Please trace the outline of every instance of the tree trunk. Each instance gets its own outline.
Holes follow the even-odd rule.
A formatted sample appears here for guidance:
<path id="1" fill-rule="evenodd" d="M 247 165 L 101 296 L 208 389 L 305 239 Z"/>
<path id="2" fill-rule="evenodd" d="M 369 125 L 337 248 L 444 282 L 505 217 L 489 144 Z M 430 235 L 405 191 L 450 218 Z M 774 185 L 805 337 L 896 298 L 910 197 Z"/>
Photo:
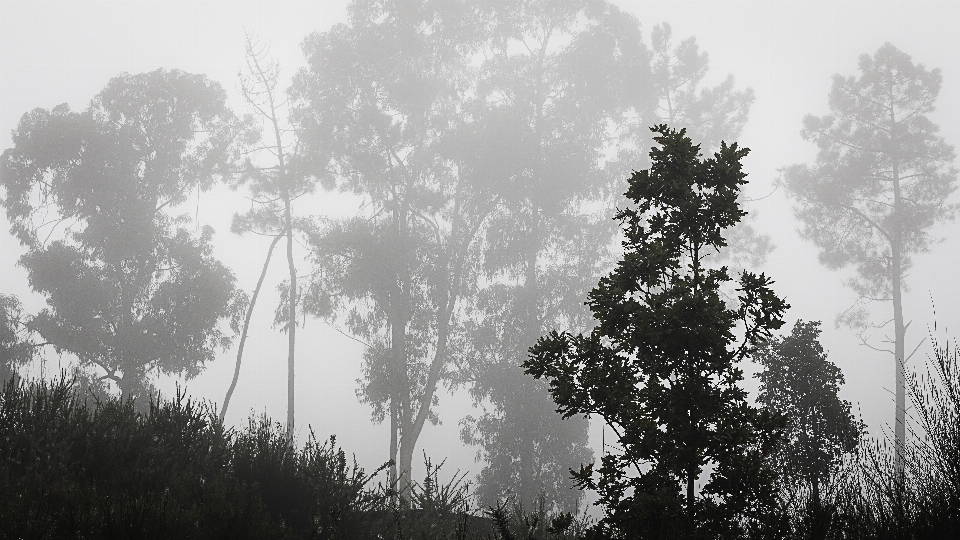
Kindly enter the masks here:
<path id="1" fill-rule="evenodd" d="M 294 264 L 291 211 L 291 204 L 289 191 L 285 191 L 284 201 L 285 205 L 285 217 L 287 244 L 286 252 L 288 265 L 290 282 L 288 298 L 289 323 L 287 328 L 288 334 L 288 359 L 287 436 L 292 441 L 294 436 L 295 420 L 295 350 L 296 316 L 297 283 L 296 272 Z"/>
<path id="2" fill-rule="evenodd" d="M 532 211 L 530 249 L 527 254 L 524 283 L 526 301 L 524 348 L 520 352 L 522 357 L 529 348 L 535 344 L 541 333 L 538 308 L 539 300 L 537 263 L 540 243 L 540 210 L 532 200 Z M 518 494 L 524 504 L 534 504 L 540 487 L 536 485 L 534 468 L 536 464 L 534 439 L 540 433 L 531 433 L 519 440 L 521 447 L 520 464 L 520 473 Z M 519 410 L 512 413 L 517 416 L 516 421 L 522 424 L 527 421 L 526 415 L 534 414 L 534 408 L 527 405 L 532 398 L 523 391 L 522 395 L 518 396 Z M 521 383 L 520 389 L 528 388 L 534 385 Z M 518 358 L 518 365 L 525 358 Z M 510 411 L 505 411 L 505 415 L 510 416 Z"/>
<path id="3" fill-rule="evenodd" d="M 266 275 L 269 264 L 274 250 L 279 241 L 284 236 L 281 234 L 274 237 L 270 245 L 258 280 L 246 313 L 238 349 L 237 357 L 233 379 L 227 392 L 219 415 L 219 419 L 222 424 L 238 381 L 243 353 L 253 310 Z"/>
<path id="4" fill-rule="evenodd" d="M 893 193 L 894 197 L 893 206 L 894 217 L 891 244 L 891 279 L 894 314 L 895 340 L 894 365 L 896 386 L 895 391 L 895 468 L 901 480 L 903 473 L 903 455 L 905 448 L 905 396 L 904 351 L 905 329 L 902 308 L 902 227 L 901 220 L 903 203 L 901 193 L 897 133 L 898 124 L 893 106 L 895 97 L 891 88 L 890 103 L 890 147 L 892 151 Z"/>
<path id="5" fill-rule="evenodd" d="M 398 479 L 398 454 L 397 456 L 398 442 L 399 416 L 397 400 L 392 396 L 390 402 L 391 423 L 390 426 L 390 440 L 389 457 L 391 464 L 389 470 L 389 485 L 395 491 L 391 501 L 395 503 L 399 488 Z M 396 376 L 395 361 L 393 361 L 394 369 L 391 375 Z"/>
<path id="6" fill-rule="evenodd" d="M 399 432 L 399 448 L 393 446 L 398 455 L 397 472 L 397 486 L 402 506 L 409 505 L 411 489 L 412 449 L 415 442 L 412 437 L 410 404 L 411 396 L 407 364 L 406 329 L 409 318 L 409 273 L 407 231 L 407 213 L 405 203 L 398 197 L 395 198 L 394 222 L 398 245 L 397 251 L 399 260 L 395 262 L 397 270 L 396 281 L 390 307 L 391 331 L 391 346 L 396 378 L 394 382 L 395 394 L 391 398 L 391 407 L 396 406 L 398 421 L 391 429 Z"/>
<path id="7" fill-rule="evenodd" d="M 905 329 L 902 305 L 902 228 L 900 222 L 901 208 L 902 204 L 899 173 L 899 164 L 895 158 L 893 169 L 894 206 L 893 235 L 891 246 L 891 254 L 892 262 L 891 275 L 893 299 L 895 334 L 895 342 L 894 365 L 896 386 L 895 433 L 895 465 L 898 475 L 902 477 L 904 468 L 905 432 L 905 411 L 906 407 L 905 398 Z"/>

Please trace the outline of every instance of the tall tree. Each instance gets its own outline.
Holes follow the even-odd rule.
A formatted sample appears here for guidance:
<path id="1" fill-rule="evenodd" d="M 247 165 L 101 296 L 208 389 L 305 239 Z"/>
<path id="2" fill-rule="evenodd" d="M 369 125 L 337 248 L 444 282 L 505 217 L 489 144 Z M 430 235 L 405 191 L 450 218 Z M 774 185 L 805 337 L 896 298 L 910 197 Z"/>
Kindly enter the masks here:
<path id="1" fill-rule="evenodd" d="M 13 231 L 28 250 L 19 263 L 26 268 L 31 288 L 47 297 L 47 307 L 32 319 L 31 326 L 59 351 L 74 353 L 82 365 L 98 367 L 103 377 L 116 383 L 125 397 L 142 396 L 150 386 L 149 373 L 155 371 L 194 377 L 214 357 L 216 348 L 229 346 L 230 338 L 221 325 L 241 311 L 246 299 L 235 287 L 233 274 L 212 255 L 212 228 L 204 227 L 197 235 L 187 228 L 189 217 L 173 217 L 165 211 L 183 203 L 191 190 L 208 188 L 226 169 L 235 132 L 234 118 L 224 104 L 225 92 L 204 77 L 176 71 L 159 70 L 145 74 L 120 76 L 112 79 L 84 112 L 74 114 L 65 103 L 49 111 L 38 109 L 24 115 L 13 135 L 14 147 L 4 151 L 0 165 L 0 179 L 6 191 L 4 206 Z"/>
<path id="2" fill-rule="evenodd" d="M 895 434 L 898 468 L 902 468 L 902 453 L 905 441 L 905 327 L 902 298 L 912 254 L 927 252 L 935 241 L 927 231 L 937 222 L 954 219 L 958 206 L 946 203 L 948 197 L 956 188 L 957 169 L 952 166 L 955 151 L 937 133 L 939 129 L 929 118 L 942 85 L 940 69 L 927 70 L 923 65 L 913 63 L 909 56 L 887 42 L 873 56 L 864 55 L 859 58 L 860 77 L 835 75 L 829 99 L 830 114 L 822 117 L 805 116 L 802 137 L 818 146 L 818 153 L 814 166 L 794 165 L 786 168 L 782 176 L 789 193 L 796 201 L 795 214 L 802 224 L 801 235 L 819 247 L 821 263 L 834 270 L 853 265 L 857 275 L 846 282 L 858 296 L 857 302 L 841 320 L 863 330 L 867 325 L 866 301 L 892 302 L 893 312 L 893 365 L 895 373 Z"/>
<path id="3" fill-rule="evenodd" d="M 298 286 L 294 252 L 294 236 L 296 229 L 293 201 L 315 190 L 315 178 L 301 172 L 297 165 L 300 147 L 295 130 L 284 118 L 288 103 L 277 87 L 280 81 L 280 67 L 269 55 L 269 47 L 248 32 L 246 36 L 246 72 L 240 74 L 242 95 L 252 111 L 251 128 L 247 135 L 247 160 L 234 187 L 247 186 L 251 192 L 251 207 L 245 214 L 234 214 L 233 232 L 239 234 L 251 233 L 273 237 L 265 258 L 263 268 L 246 315 L 237 358 L 234 376 L 225 398 L 221 418 L 225 414 L 237 381 L 250 318 L 274 249 L 280 238 L 285 240 L 288 275 L 286 283 L 280 287 L 282 294 L 281 304 L 276 311 L 275 324 L 281 326 L 288 336 L 287 367 L 287 414 L 286 429 L 289 437 L 293 438 L 295 426 L 295 354 Z"/>
<path id="4" fill-rule="evenodd" d="M 838 397 L 839 388 L 844 382 L 843 374 L 837 366 L 828 360 L 827 355 L 819 341 L 820 323 L 798 321 L 789 336 L 773 338 L 762 344 L 754 358 L 764 369 L 758 376 L 760 383 L 759 404 L 786 420 L 785 443 L 778 457 L 783 479 L 790 485 L 806 484 L 811 487 L 814 503 L 818 508 L 820 503 L 820 485 L 834 473 L 844 455 L 853 452 L 858 445 L 863 426 L 852 414 L 850 403 Z"/>
<path id="5" fill-rule="evenodd" d="M 302 132 L 304 163 L 312 173 L 361 199 L 362 210 L 357 217 L 318 222 L 309 238 L 315 269 L 303 300 L 303 310 L 316 315 L 329 311 L 343 320 L 351 332 L 368 342 L 360 398 L 371 405 L 375 421 L 390 420 L 391 479 L 405 502 L 409 500 L 412 462 L 416 444 L 426 421 L 436 422 L 437 387 L 447 373 L 459 299 L 472 287 L 471 245 L 488 213 L 494 208 L 497 196 L 477 175 L 458 141 L 470 140 L 470 111 L 465 107 L 471 87 L 470 58 L 479 46 L 476 5 L 470 2 L 430 1 L 419 2 L 358 0 L 349 4 L 349 22 L 309 36 L 303 45 L 310 66 L 298 74 L 293 87 L 297 123 Z"/>
<path id="6" fill-rule="evenodd" d="M 786 304 L 771 291 L 768 277 L 742 272 L 737 310 L 730 309 L 720 294 L 721 285 L 730 280 L 725 269 L 704 268 L 705 257 L 726 245 L 722 233 L 745 215 L 737 203 L 737 193 L 746 181 L 740 162 L 749 150 L 723 144 L 713 158 L 701 159 L 698 146 L 680 132 L 663 125 L 653 128 L 659 147 L 650 151 L 651 168 L 632 175 L 626 195 L 636 206 L 617 212 L 625 235 L 623 260 L 591 291 L 588 303 L 599 325 L 588 335 L 554 331 L 534 345 L 524 366 L 536 378 L 549 378 L 551 394 L 565 416 L 592 414 L 602 417 L 617 434 L 624 453 L 603 455 L 599 481 L 593 477 L 592 463 L 575 475 L 581 485 L 598 491 L 607 513 L 603 522 L 635 537 L 661 537 L 698 528 L 697 520 L 747 511 L 750 504 L 758 504 L 771 475 L 764 472 L 763 438 L 767 428 L 759 411 L 748 405 L 746 392 L 738 386 L 743 374 L 738 366 L 771 331 L 780 327 Z M 714 467 L 698 498 L 694 485 L 708 463 Z M 737 345 L 734 331 L 739 322 L 743 340 Z"/>
<path id="7" fill-rule="evenodd" d="M 648 55 L 636 20 L 608 2 L 563 1 L 529 1 L 498 4 L 490 13 L 492 35 L 482 60 L 480 89 L 492 120 L 488 156 L 499 168 L 490 172 L 504 178 L 503 203 L 486 226 L 483 257 L 484 285 L 473 304 L 468 324 L 469 348 L 462 357 L 460 373 L 484 414 L 463 419 L 463 441 L 478 445 L 487 463 L 479 477 L 478 493 L 485 505 L 510 495 L 529 505 L 543 492 L 550 503 L 575 512 L 581 494 L 573 488 L 567 470 L 591 459 L 585 417 L 562 419 L 556 412 L 545 383 L 524 377 L 520 363 L 547 326 L 586 329 L 591 322 L 581 300 L 609 261 L 615 227 L 609 216 L 617 195 L 606 169 L 611 160 L 606 153 L 617 150 L 617 142 L 610 143 L 628 116 L 650 117 L 652 105 Z"/>
<path id="8" fill-rule="evenodd" d="M 501 172 L 514 180 L 503 207 L 490 227 L 485 268 L 491 282 L 478 298 L 473 326 L 474 346 L 466 373 L 478 404 L 490 406 L 482 416 L 464 421 L 463 440 L 480 446 L 489 463 L 481 475 L 477 491 L 486 502 L 514 493 L 529 503 L 543 488 L 551 500 L 574 507 L 579 493 L 569 490 L 566 469 L 590 458 L 586 445 L 586 422 L 582 417 L 563 420 L 555 414 L 545 384 L 521 376 L 519 365 L 527 350 L 548 326 L 585 331 L 591 324 L 581 300 L 612 261 L 613 221 L 608 219 L 619 195 L 611 182 L 645 159 L 639 149 L 649 147 L 649 124 L 660 121 L 682 124 L 717 149 L 722 135 L 732 139 L 740 133 L 753 99 L 752 90 L 735 90 L 732 75 L 714 89 L 703 86 L 708 60 L 692 37 L 675 47 L 668 25 L 654 27 L 651 51 L 643 45 L 639 22 L 607 3 L 563 2 L 518 2 L 494 11 L 498 40 L 484 65 L 489 81 L 484 85 L 499 110 L 510 111 L 510 126 L 497 132 Z M 771 248 L 770 241 L 742 222 L 729 235 L 735 241 L 715 260 L 760 263 Z"/>

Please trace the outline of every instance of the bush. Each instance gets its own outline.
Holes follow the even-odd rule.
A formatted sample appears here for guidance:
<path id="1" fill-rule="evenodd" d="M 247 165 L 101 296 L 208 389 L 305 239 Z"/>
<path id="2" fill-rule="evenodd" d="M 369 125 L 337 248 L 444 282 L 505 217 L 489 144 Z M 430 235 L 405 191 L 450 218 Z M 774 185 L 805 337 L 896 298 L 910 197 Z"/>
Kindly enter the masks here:
<path id="1" fill-rule="evenodd" d="M 6 383 L 0 395 L 0 517 L 4 537 L 23 538 L 93 537 L 98 538 L 363 538 L 363 513 L 379 504 L 383 496 L 364 487 L 370 479 L 356 464 L 348 465 L 343 451 L 335 447 L 335 438 L 319 445 L 312 433 L 303 450 L 294 450 L 280 429 L 273 428 L 265 418 L 254 422 L 243 432 L 226 431 L 213 412 L 178 393 L 174 400 L 152 400 L 146 412 L 138 411 L 133 402 L 110 398 L 94 401 L 90 408 L 64 375 L 52 382 Z"/>

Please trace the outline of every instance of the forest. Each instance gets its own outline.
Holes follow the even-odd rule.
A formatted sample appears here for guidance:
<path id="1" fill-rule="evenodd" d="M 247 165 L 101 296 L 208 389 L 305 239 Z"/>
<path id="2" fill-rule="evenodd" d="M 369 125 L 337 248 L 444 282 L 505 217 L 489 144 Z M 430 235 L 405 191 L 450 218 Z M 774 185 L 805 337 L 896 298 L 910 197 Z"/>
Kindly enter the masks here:
<path id="1" fill-rule="evenodd" d="M 0 203 L 8 230 L 0 272 L 0 538 L 577 538 L 947 538 L 960 536 L 960 364 L 950 325 L 953 296 L 936 297 L 927 266 L 952 279 L 958 169 L 948 116 L 936 116 L 940 100 L 958 93 L 956 63 L 931 67 L 890 38 L 863 44 L 838 73 L 818 81 L 817 107 L 786 126 L 806 152 L 776 165 L 775 179 L 751 172 L 769 146 L 749 128 L 752 109 L 766 98 L 713 63 L 697 40 L 620 2 L 605 0 L 349 0 L 339 21 L 297 37 L 300 58 L 276 55 L 271 35 L 240 27 L 242 60 L 231 81 L 174 65 L 116 72 L 83 103 L 22 108 L 0 159 Z M 333 405 L 317 414 L 323 379 L 355 372 Z M 785 269 L 832 285 L 793 286 Z M 784 247 L 780 230 L 795 229 L 800 245 Z M 789 205 L 771 212 L 765 201 L 773 195 Z M 836 352 L 837 334 L 857 345 Z"/>

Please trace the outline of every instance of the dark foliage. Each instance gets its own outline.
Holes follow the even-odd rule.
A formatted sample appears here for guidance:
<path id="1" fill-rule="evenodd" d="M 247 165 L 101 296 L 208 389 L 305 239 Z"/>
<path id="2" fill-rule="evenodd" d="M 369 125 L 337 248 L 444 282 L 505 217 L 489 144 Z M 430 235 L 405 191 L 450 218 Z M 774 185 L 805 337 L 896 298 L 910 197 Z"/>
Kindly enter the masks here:
<path id="1" fill-rule="evenodd" d="M 746 182 L 740 162 L 748 150 L 723 144 L 713 158 L 701 159 L 700 150 L 685 134 L 662 125 L 652 128 L 659 147 L 650 151 L 651 167 L 632 176 L 626 195 L 636 206 L 617 212 L 625 234 L 623 258 L 590 294 L 589 304 L 599 326 L 589 335 L 552 332 L 533 347 L 525 367 L 532 376 L 549 379 L 552 394 L 564 416 L 596 414 L 616 431 L 623 453 L 605 455 L 596 471 L 592 463 L 573 474 L 580 485 L 597 491 L 607 511 L 600 527 L 625 537 L 736 536 L 764 524 L 764 508 L 772 502 L 773 472 L 767 464 L 777 433 L 769 415 L 747 404 L 739 363 L 782 322 L 781 315 L 788 305 L 773 293 L 768 277 L 742 272 L 737 308 L 728 307 L 719 290 L 729 280 L 725 267 L 708 269 L 703 260 L 727 244 L 722 234 L 744 215 L 736 200 L 741 185 Z M 694 485 L 708 466 L 712 469 L 697 495 Z M 743 329 L 743 341 L 738 346 L 733 333 L 739 322 Z"/>
<path id="2" fill-rule="evenodd" d="M 840 464 L 843 457 L 855 451 L 865 426 L 852 415 L 850 403 L 839 398 L 838 392 L 845 379 L 839 368 L 827 359 L 827 355 L 819 341 L 820 323 L 798 321 L 789 336 L 769 340 L 757 352 L 755 358 L 765 369 L 758 375 L 761 386 L 759 405 L 780 416 L 785 420 L 785 440 L 777 454 L 782 480 L 786 486 L 801 485 L 810 489 L 814 506 L 819 503 L 820 486 L 828 481 Z"/>
<path id="3" fill-rule="evenodd" d="M 366 488 L 371 477 L 355 464 L 349 464 L 343 451 L 336 448 L 334 439 L 320 443 L 311 435 L 301 451 L 291 447 L 283 429 L 264 418 L 250 423 L 247 429 L 238 433 L 225 429 L 212 411 L 179 394 L 171 401 L 151 401 L 147 412 L 138 411 L 133 402 L 110 398 L 88 406 L 64 377 L 51 383 L 5 384 L 0 400 L 0 523 L 5 524 L 1 536 L 17 538 L 362 538 L 367 533 L 365 513 L 383 502 L 382 492 Z"/>

